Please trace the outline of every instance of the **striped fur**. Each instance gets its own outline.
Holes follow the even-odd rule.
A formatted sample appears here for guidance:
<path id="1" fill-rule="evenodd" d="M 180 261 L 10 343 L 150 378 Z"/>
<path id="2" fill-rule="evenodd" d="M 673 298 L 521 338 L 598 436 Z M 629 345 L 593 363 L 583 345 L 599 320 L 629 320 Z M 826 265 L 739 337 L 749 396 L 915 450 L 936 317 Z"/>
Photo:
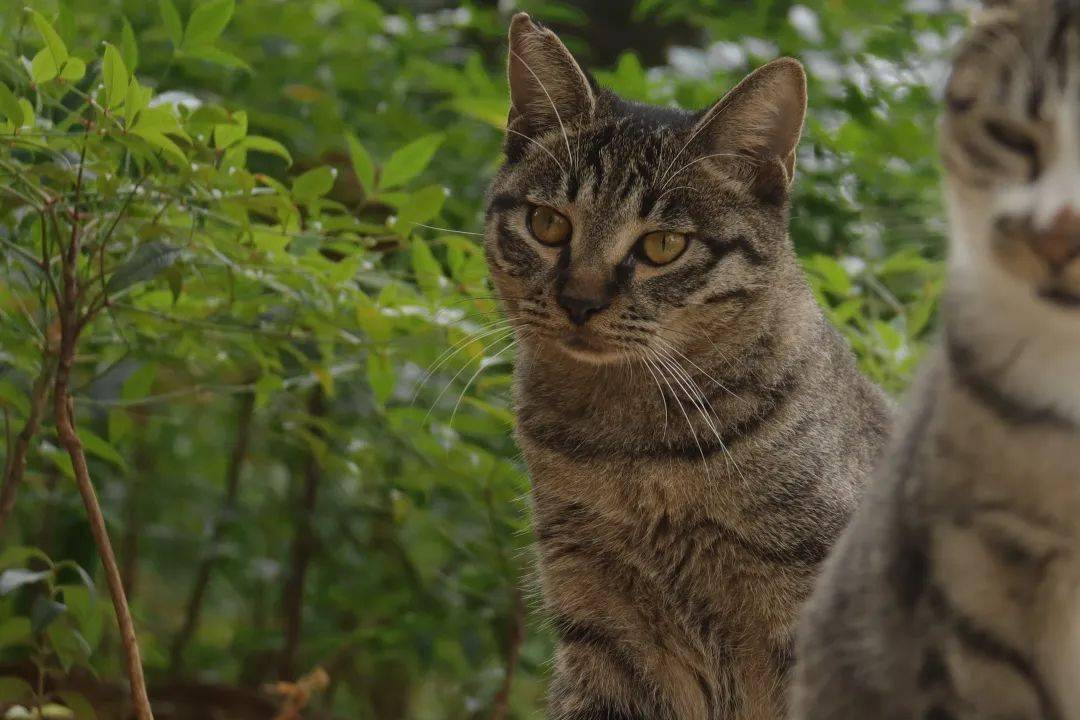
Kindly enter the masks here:
<path id="1" fill-rule="evenodd" d="M 842 537 L 805 612 L 801 627 L 793 706 L 795 720 L 946 720 L 1003 719 L 1076 720 L 1080 715 L 1080 528 L 1080 260 L 1080 6 L 1076 0 L 1020 0 L 996 3 L 972 26 L 954 61 L 941 133 L 951 225 L 950 290 L 944 310 L 944 337 L 911 394 L 908 411 L 873 490 Z"/>
<path id="2" fill-rule="evenodd" d="M 829 547 L 844 525 L 887 432 L 889 409 L 881 393 L 857 372 L 849 349 L 815 304 L 787 236 L 789 186 L 805 103 L 804 77 L 796 62 L 782 59 L 756 72 L 712 108 L 697 114 L 630 103 L 594 85 L 554 35 L 518 15 L 511 30 L 510 81 L 513 95 L 505 162 L 492 185 L 485 243 L 492 276 L 520 342 L 515 389 L 518 439 L 533 479 L 534 522 L 544 600 L 558 643 L 549 714 L 554 720 L 775 720 L 783 715 L 794 618 Z M 635 259 L 634 242 L 651 230 L 674 230 L 690 236 L 689 249 L 668 266 L 652 267 Z M 528 212 L 536 204 L 555 208 L 573 222 L 573 238 L 563 247 L 547 247 L 530 235 Z M 558 305 L 557 294 L 568 285 L 608 295 L 611 303 L 582 326 L 575 326 Z"/>

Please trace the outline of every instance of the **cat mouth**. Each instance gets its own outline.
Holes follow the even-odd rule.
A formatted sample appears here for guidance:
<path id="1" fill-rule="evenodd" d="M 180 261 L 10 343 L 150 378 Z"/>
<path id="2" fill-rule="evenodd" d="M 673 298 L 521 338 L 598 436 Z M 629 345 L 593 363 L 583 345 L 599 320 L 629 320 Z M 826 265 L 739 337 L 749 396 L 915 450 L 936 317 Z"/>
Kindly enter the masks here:
<path id="1" fill-rule="evenodd" d="M 1059 287 L 1047 287 L 1039 290 L 1038 293 L 1039 297 L 1053 304 L 1070 309 L 1075 309 L 1080 308 L 1080 295 Z"/>
<path id="2" fill-rule="evenodd" d="M 595 363 L 601 363 L 614 358 L 619 354 L 601 339 L 587 332 L 571 331 L 559 337 L 557 342 L 562 350 L 574 358 Z"/>

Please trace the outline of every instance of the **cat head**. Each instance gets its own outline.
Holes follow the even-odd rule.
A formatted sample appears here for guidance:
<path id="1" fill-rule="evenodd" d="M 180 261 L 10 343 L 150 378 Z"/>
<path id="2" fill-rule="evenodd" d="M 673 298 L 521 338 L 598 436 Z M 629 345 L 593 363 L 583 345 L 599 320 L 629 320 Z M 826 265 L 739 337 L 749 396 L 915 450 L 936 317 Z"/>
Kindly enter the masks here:
<path id="1" fill-rule="evenodd" d="M 777 60 L 752 73 L 710 108 L 694 113 L 626 101 L 596 85 L 554 33 L 521 14 L 514 17 L 509 34 L 508 75 L 512 102 L 505 141 L 506 161 L 495 178 L 489 197 L 485 245 L 493 280 L 511 321 L 519 328 L 522 340 L 585 362 L 604 363 L 641 355 L 660 342 L 681 347 L 702 336 L 702 329 L 736 325 L 773 301 L 778 281 L 795 263 L 786 231 L 788 196 L 806 105 L 806 84 L 801 65 L 790 59 Z"/>
<path id="2" fill-rule="evenodd" d="M 987 3 L 958 50 L 946 91 L 946 107 L 940 137 L 953 230 L 952 263 L 959 272 L 978 278 L 980 284 L 1050 317 L 1065 317 L 1080 328 L 1080 4 L 1074 0 L 1002 0 Z"/>

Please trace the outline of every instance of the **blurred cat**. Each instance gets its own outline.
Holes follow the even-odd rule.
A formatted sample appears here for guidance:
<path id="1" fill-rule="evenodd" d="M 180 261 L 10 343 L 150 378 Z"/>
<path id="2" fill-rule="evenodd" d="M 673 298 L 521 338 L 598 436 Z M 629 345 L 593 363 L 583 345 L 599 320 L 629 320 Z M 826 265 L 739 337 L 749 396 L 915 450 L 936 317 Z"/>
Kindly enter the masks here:
<path id="1" fill-rule="evenodd" d="M 944 720 L 1025 718 L 1051 720 L 1080 717 L 1080 395 L 1080 4 L 1073 0 L 1018 0 L 989 4 L 969 32 L 954 60 L 941 136 L 951 228 L 950 291 L 944 307 L 944 338 L 911 395 L 907 416 L 869 498 L 839 542 L 805 614 L 799 642 L 793 717 L 799 720 Z"/>

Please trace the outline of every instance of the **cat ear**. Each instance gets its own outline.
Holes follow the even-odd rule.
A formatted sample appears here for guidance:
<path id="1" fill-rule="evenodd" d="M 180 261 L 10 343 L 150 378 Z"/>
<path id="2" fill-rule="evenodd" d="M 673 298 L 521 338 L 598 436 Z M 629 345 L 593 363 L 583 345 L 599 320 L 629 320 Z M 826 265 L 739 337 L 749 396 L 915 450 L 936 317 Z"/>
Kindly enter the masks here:
<path id="1" fill-rule="evenodd" d="M 595 105 L 595 96 L 588 78 L 566 47 L 553 32 L 534 23 L 526 13 L 517 13 L 511 22 L 509 34 L 508 73 L 511 101 L 507 128 L 531 138 L 552 130 L 561 132 L 577 119 L 591 115 Z"/>
<path id="2" fill-rule="evenodd" d="M 717 155 L 717 161 L 731 168 L 731 155 L 744 159 L 744 163 L 734 163 L 738 173 L 750 182 L 755 193 L 767 199 L 776 200 L 782 198 L 794 178 L 795 150 L 800 138 L 807 105 L 806 75 L 800 63 L 792 58 L 781 58 L 766 64 L 749 75 L 704 114 L 694 131 L 708 140 L 709 152 Z"/>

